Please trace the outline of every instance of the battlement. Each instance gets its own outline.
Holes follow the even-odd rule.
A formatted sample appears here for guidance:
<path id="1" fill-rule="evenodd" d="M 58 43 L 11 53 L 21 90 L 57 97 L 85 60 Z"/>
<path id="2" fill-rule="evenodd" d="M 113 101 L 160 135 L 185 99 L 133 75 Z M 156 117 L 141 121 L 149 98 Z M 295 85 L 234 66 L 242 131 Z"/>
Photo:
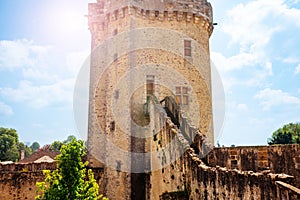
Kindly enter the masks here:
<path id="1" fill-rule="evenodd" d="M 213 29 L 213 16 L 212 7 L 210 3 L 205 0 L 191 0 L 187 1 L 171 0 L 153 0 L 149 1 L 137 0 L 119 0 L 117 1 L 98 1 L 97 3 L 93 3 L 89 4 L 89 13 L 88 17 L 89 21 L 89 26 L 90 30 L 103 30 L 103 28 L 107 23 L 123 18 L 128 15 L 132 15 L 137 17 L 141 17 L 148 20 L 151 20 L 166 21 L 164 20 L 173 21 L 173 20 L 190 22 L 197 24 L 200 24 L 208 30 L 211 36 Z M 96 29 L 94 28 L 100 25 L 100 29 Z"/>
<path id="2" fill-rule="evenodd" d="M 162 114 L 161 110 L 157 109 L 155 115 L 155 125 L 162 126 L 160 133 L 155 136 L 153 142 L 155 149 L 161 149 L 164 153 L 157 157 L 151 159 L 161 159 L 161 163 L 170 163 L 170 165 L 164 165 L 162 170 L 153 170 L 150 176 L 150 181 L 157 184 L 151 185 L 149 189 L 150 196 L 153 195 L 152 199 L 254 199 L 299 199 L 300 195 L 300 191 L 298 188 L 298 160 L 299 145 L 286 145 L 271 147 L 264 146 L 260 147 L 215 148 L 211 150 L 209 143 L 207 143 L 205 135 L 203 135 L 189 124 L 188 120 L 184 119 L 179 107 L 173 99 L 168 97 L 162 101 L 168 114 Z M 267 169 L 261 168 L 257 168 L 251 165 L 253 160 L 258 160 L 253 164 L 257 163 L 260 167 L 261 162 L 269 158 L 269 162 L 273 161 L 277 163 L 282 156 L 283 158 L 280 168 L 274 170 L 274 166 Z M 234 167 L 226 164 L 234 158 L 234 155 L 239 155 L 242 159 L 241 167 Z M 176 162 L 170 159 L 182 154 L 182 155 Z M 269 156 L 263 155 L 266 153 L 266 149 L 270 149 Z M 169 148 L 170 140 L 176 141 Z M 256 154 L 250 151 L 257 151 L 257 156 Z M 158 183 L 157 180 L 163 180 Z M 164 123 L 157 123 L 163 121 Z M 204 156 L 209 153 L 207 157 Z"/>
<path id="3" fill-rule="evenodd" d="M 120 9 L 120 8 L 125 7 L 138 7 L 144 10 L 170 11 L 185 12 L 191 12 L 195 14 L 198 14 L 203 15 L 211 19 L 212 22 L 212 7 L 210 3 L 206 0 L 150 0 L 152 1 L 146 0 L 105 0 L 107 1 L 102 0 L 98 0 L 97 3 L 91 3 L 92 7 L 94 7 L 94 11 L 97 11 L 93 14 L 99 14 L 103 12 L 109 12 Z"/>

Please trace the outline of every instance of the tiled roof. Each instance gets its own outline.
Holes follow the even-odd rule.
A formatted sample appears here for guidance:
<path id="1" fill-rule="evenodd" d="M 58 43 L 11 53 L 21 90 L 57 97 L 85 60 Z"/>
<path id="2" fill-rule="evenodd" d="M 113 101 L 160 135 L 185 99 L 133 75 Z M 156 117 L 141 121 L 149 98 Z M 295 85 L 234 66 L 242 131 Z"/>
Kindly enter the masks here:
<path id="1" fill-rule="evenodd" d="M 33 163 L 38 160 L 41 161 L 39 160 L 43 157 L 49 158 L 44 162 L 51 161 L 52 158 L 52 161 L 56 159 L 55 158 L 59 153 L 60 155 L 60 152 L 52 151 L 37 151 L 35 152 L 31 155 L 28 157 L 24 158 L 24 159 L 19 161 L 18 163 Z"/>

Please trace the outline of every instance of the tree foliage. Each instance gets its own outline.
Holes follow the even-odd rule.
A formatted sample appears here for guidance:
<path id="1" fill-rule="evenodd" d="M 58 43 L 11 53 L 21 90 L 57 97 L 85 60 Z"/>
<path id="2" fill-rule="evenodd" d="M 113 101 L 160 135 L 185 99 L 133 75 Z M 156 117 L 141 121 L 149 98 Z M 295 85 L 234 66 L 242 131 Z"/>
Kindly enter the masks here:
<path id="1" fill-rule="evenodd" d="M 57 169 L 51 172 L 48 170 L 44 170 L 45 182 L 37 182 L 37 186 L 39 195 L 35 199 L 42 200 L 54 200 L 58 199 L 73 200 L 82 200 L 107 199 L 102 196 L 98 196 L 98 185 L 91 170 L 86 171 L 87 162 L 83 163 L 81 158 L 86 155 L 86 149 L 83 141 L 74 139 L 67 144 L 62 146 L 60 150 L 61 154 L 56 157 L 57 163 Z"/>
<path id="2" fill-rule="evenodd" d="M 40 144 L 37 142 L 33 142 L 30 147 L 31 148 L 33 152 L 38 150 L 40 148 Z"/>
<path id="3" fill-rule="evenodd" d="M 9 128 L 11 129 L 1 127 L 0 130 L 0 160 L 3 161 L 15 161 L 17 160 L 19 156 L 18 145 L 19 141 L 17 131 L 14 129 Z"/>
<path id="4" fill-rule="evenodd" d="M 64 142 L 58 141 L 54 141 L 50 146 L 50 150 L 53 151 L 60 151 L 61 148 L 63 144 L 67 144 L 73 141 L 74 140 L 76 140 L 76 137 L 73 135 L 69 135 L 66 140 L 62 141 Z"/>
<path id="5" fill-rule="evenodd" d="M 63 141 L 63 144 L 67 144 L 74 140 L 76 140 L 76 137 L 73 135 L 69 135 L 66 140 Z"/>
<path id="6" fill-rule="evenodd" d="M 53 151 L 60 151 L 61 148 L 63 144 L 61 141 L 54 141 L 50 146 L 50 150 Z"/>
<path id="7" fill-rule="evenodd" d="M 268 143 L 269 145 L 278 144 L 300 144 L 300 123 L 290 123 L 285 125 L 281 128 L 280 128 L 273 133 L 271 138 L 268 139 Z"/>

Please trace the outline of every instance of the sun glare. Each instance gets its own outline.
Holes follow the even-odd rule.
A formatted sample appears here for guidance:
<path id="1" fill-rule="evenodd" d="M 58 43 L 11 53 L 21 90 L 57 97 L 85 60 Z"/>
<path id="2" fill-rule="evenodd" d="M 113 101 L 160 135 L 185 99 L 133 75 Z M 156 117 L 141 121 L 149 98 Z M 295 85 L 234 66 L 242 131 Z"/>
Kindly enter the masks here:
<path id="1" fill-rule="evenodd" d="M 71 32 L 85 28 L 86 24 L 84 18 L 84 17 L 81 13 L 77 13 L 73 11 L 66 11 L 62 13 L 61 13 L 60 17 L 60 21 L 58 21 L 58 23 L 60 27 L 61 30 L 68 33 L 69 32 Z"/>

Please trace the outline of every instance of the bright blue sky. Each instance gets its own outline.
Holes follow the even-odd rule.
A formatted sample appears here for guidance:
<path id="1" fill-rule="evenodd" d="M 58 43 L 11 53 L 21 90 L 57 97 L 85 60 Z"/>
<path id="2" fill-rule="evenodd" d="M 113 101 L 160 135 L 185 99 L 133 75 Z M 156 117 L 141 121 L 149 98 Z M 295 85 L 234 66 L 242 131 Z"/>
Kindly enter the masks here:
<path id="1" fill-rule="evenodd" d="M 214 10 L 214 21 L 218 23 L 211 38 L 211 58 L 219 71 L 225 88 L 226 106 L 226 114 L 222 133 L 218 140 L 221 145 L 253 145 L 266 144 L 266 139 L 271 136 L 272 132 L 286 123 L 300 121 L 300 19 L 300 0 L 261 0 L 257 1 L 235 0 L 219 1 L 211 0 Z M 73 134 L 79 137 L 74 124 L 72 105 L 74 84 L 77 74 L 90 49 L 90 37 L 87 25 L 87 20 L 84 16 L 87 12 L 87 3 L 93 1 L 83 0 L 45 0 L 41 1 L 31 0 L 2 0 L 0 6 L 0 126 L 16 128 L 22 141 L 29 142 L 39 141 L 41 144 L 50 143 L 55 140 L 64 140 L 68 135 Z"/>

